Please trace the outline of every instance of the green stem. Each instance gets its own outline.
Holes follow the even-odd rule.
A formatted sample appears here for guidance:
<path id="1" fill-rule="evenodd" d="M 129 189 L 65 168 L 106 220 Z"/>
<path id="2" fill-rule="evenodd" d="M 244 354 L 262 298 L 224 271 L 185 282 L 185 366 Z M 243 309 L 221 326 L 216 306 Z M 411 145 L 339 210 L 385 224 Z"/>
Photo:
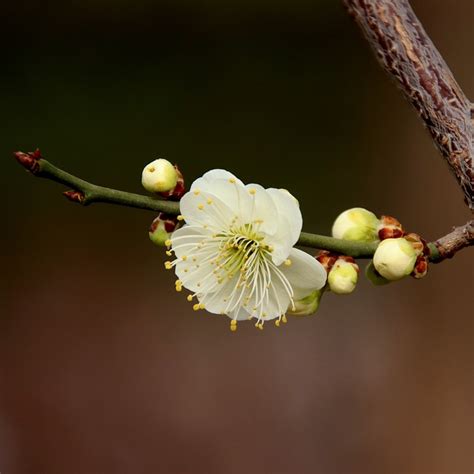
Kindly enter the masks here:
<path id="1" fill-rule="evenodd" d="M 155 211 L 173 215 L 180 214 L 179 202 L 169 201 L 159 198 L 121 191 L 93 184 L 64 171 L 42 158 L 41 159 L 38 151 L 28 154 L 20 152 L 15 153 L 16 160 L 35 176 L 52 180 L 69 187 L 75 190 L 64 193 L 70 200 L 85 205 L 101 202 Z M 335 252 L 356 258 L 372 258 L 379 242 L 360 242 L 337 239 L 332 237 L 302 232 L 296 245 Z M 474 223 L 470 222 L 464 226 L 460 227 L 437 241 L 428 244 L 431 252 L 430 260 L 435 263 L 439 262 L 454 255 L 457 251 L 467 246 L 473 245 L 474 240 L 473 231 Z"/>
<path id="2" fill-rule="evenodd" d="M 155 211 L 175 215 L 179 214 L 179 203 L 152 197 L 117 190 L 92 184 L 60 169 L 44 159 L 38 159 L 38 167 L 34 174 L 38 177 L 49 179 L 68 186 L 81 193 L 80 199 L 74 199 L 84 205 L 100 202 L 107 203 Z M 366 243 L 347 241 L 326 236 L 302 232 L 297 245 L 332 251 L 359 258 L 370 258 L 374 253 L 378 243 Z"/>

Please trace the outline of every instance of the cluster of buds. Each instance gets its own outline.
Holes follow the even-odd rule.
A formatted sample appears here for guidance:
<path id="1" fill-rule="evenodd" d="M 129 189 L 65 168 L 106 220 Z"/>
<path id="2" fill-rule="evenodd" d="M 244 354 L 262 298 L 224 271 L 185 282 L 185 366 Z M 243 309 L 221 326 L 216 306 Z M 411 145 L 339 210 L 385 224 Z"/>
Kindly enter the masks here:
<path id="1" fill-rule="evenodd" d="M 172 164 L 167 159 L 157 159 L 145 166 L 142 173 L 142 186 L 149 192 L 166 199 L 174 200 L 178 200 L 184 195 L 185 189 L 183 176 L 177 166 Z M 159 246 L 165 246 L 172 234 L 179 226 L 182 216 L 174 216 L 161 212 L 153 221 L 149 230 L 149 237 L 152 242 Z"/>
<path id="2" fill-rule="evenodd" d="M 323 295 L 325 291 L 330 291 L 338 295 L 346 295 L 351 293 L 355 290 L 358 280 L 359 268 L 352 257 L 342 255 L 326 251 L 320 251 L 316 258 L 323 266 L 328 274 L 326 287 L 314 291 L 304 298 L 294 302 L 294 308 L 288 310 L 288 314 L 295 316 L 304 316 L 314 314 L 318 309 Z"/>
<path id="3" fill-rule="evenodd" d="M 366 275 L 374 284 L 378 285 L 398 280 L 410 275 L 418 279 L 424 277 L 428 271 L 429 251 L 425 241 L 417 234 L 406 232 L 398 220 L 390 216 L 383 216 L 379 219 L 371 212 L 362 208 L 354 208 L 345 211 L 337 217 L 333 226 L 332 235 L 337 238 L 348 240 L 364 242 L 373 242 L 380 241 L 374 255 L 373 260 L 366 270 Z M 329 285 L 331 278 L 330 273 L 328 277 Z"/>
<path id="4" fill-rule="evenodd" d="M 178 200 L 184 195 L 185 189 L 183 176 L 177 166 L 172 164 L 167 159 L 157 159 L 145 166 L 142 173 L 142 185 L 149 193 L 157 194 L 166 199 Z"/>

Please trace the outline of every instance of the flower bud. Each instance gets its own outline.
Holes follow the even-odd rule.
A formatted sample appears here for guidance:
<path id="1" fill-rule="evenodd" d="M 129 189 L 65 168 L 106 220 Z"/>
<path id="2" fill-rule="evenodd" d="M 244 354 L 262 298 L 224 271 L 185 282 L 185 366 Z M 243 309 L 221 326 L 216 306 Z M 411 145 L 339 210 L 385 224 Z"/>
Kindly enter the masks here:
<path id="1" fill-rule="evenodd" d="M 336 294 L 343 295 L 352 293 L 356 286 L 358 279 L 358 273 L 359 269 L 357 264 L 346 261 L 343 259 L 338 259 L 332 268 L 328 275 L 328 283 L 331 291 Z"/>
<path id="2" fill-rule="evenodd" d="M 176 229 L 177 225 L 177 221 L 176 217 L 168 215 L 164 213 L 160 213 L 159 215 L 152 223 L 149 230 L 149 237 L 151 241 L 155 244 L 159 246 L 166 246 L 166 242 L 170 239 L 171 233 Z"/>
<path id="3" fill-rule="evenodd" d="M 405 233 L 401 224 L 396 218 L 389 216 L 382 216 L 380 220 L 380 224 L 378 227 L 378 236 L 380 240 L 384 240 L 390 238 L 398 238 L 403 237 Z"/>
<path id="4" fill-rule="evenodd" d="M 322 289 L 314 291 L 304 298 L 301 299 L 294 302 L 294 308 L 290 307 L 287 312 L 288 315 L 295 316 L 305 316 L 314 314 L 318 310 L 321 298 L 324 292 L 324 288 Z"/>
<path id="5" fill-rule="evenodd" d="M 167 192 L 171 191 L 176 187 L 178 180 L 178 174 L 176 168 L 168 161 L 164 159 L 158 159 L 145 166 L 142 173 L 142 184 L 145 189 L 150 192 L 155 193 Z"/>
<path id="6" fill-rule="evenodd" d="M 378 286 L 382 286 L 387 284 L 391 282 L 390 281 L 380 275 L 375 268 L 373 262 L 371 261 L 367 266 L 365 269 L 365 274 L 367 278 L 373 285 Z"/>
<path id="7" fill-rule="evenodd" d="M 363 208 L 353 208 L 345 211 L 336 218 L 332 228 L 332 234 L 334 238 L 349 240 L 370 242 L 378 240 L 377 230 L 380 223 L 379 219 L 371 212 Z"/>
<path id="8" fill-rule="evenodd" d="M 380 242 L 376 250 L 373 259 L 374 266 L 379 274 L 388 280 L 393 281 L 399 280 L 412 273 L 418 256 L 417 252 L 409 242 L 404 238 L 399 238 L 393 239 L 389 238 Z"/>

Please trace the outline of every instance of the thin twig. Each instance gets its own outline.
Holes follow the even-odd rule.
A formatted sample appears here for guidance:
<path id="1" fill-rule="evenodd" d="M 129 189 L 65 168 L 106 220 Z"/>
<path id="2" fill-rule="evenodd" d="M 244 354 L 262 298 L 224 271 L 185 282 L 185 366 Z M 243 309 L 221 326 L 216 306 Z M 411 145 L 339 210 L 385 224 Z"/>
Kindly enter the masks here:
<path id="1" fill-rule="evenodd" d="M 15 152 L 14 156 L 20 164 L 35 176 L 51 180 L 72 188 L 73 189 L 64 193 L 67 198 L 82 205 L 102 202 L 143 209 L 175 215 L 179 214 L 179 202 L 168 201 L 151 197 L 117 190 L 93 184 L 64 171 L 42 158 L 38 150 L 32 153 Z M 371 258 L 376 250 L 378 242 L 365 243 L 338 239 L 332 237 L 302 232 L 297 245 L 305 247 L 327 250 L 358 258 Z M 450 257 L 463 248 L 474 244 L 474 238 L 471 227 L 471 232 L 467 233 L 457 230 L 433 243 L 428 244 L 431 252 L 430 261 L 438 262 Z"/>
<path id="2" fill-rule="evenodd" d="M 435 144 L 448 163 L 464 193 L 466 203 L 474 212 L 474 174 L 473 167 L 474 145 L 474 127 L 472 119 L 472 105 L 458 84 L 446 63 L 427 34 L 411 7 L 408 0 L 343 0 L 348 10 L 362 30 L 366 38 L 374 50 L 382 66 L 398 84 L 407 98 L 415 108 L 429 131 Z"/>

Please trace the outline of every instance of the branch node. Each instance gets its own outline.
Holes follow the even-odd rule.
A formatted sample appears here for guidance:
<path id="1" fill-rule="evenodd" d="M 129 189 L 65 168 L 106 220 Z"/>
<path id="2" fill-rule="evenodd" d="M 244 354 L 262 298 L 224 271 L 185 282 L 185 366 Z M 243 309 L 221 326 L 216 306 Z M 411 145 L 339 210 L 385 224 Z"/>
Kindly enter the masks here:
<path id="1" fill-rule="evenodd" d="M 76 202 L 80 204 L 85 204 L 86 198 L 86 197 L 82 192 L 73 190 L 70 190 L 62 193 L 69 201 Z"/>

